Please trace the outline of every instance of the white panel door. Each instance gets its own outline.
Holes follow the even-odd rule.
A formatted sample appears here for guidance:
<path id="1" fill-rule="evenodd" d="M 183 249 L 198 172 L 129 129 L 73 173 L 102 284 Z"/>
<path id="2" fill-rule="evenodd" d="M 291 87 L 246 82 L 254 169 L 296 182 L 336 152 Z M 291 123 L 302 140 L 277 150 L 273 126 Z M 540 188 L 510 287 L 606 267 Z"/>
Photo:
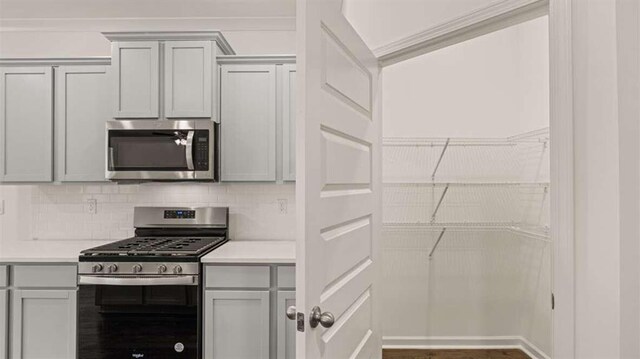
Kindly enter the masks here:
<path id="1" fill-rule="evenodd" d="M 136 41 L 132 42 L 112 42 L 112 63 L 114 78 L 114 118 L 157 118 L 159 114 L 159 43 L 155 41 Z"/>
<path id="2" fill-rule="evenodd" d="M 223 65 L 221 69 L 221 158 L 221 180 L 226 181 L 276 181 L 276 65 Z"/>
<path id="3" fill-rule="evenodd" d="M 205 292 L 204 317 L 204 358 L 255 359 L 269 359 L 270 348 L 269 331 L 270 325 L 269 321 L 270 317 L 269 291 L 243 291 L 209 290 Z"/>
<path id="4" fill-rule="evenodd" d="M 381 224 L 381 125 L 379 81 L 380 71 L 376 58 L 342 15 L 340 0 L 313 1 L 297 0 L 298 55 L 297 68 L 298 73 L 297 158 L 297 199 L 298 217 L 296 279 L 298 312 L 305 313 L 305 329 L 297 335 L 297 357 L 309 359 L 362 358 L 381 358 L 380 330 L 377 320 L 380 297 L 376 277 L 378 264 L 376 247 Z M 316 305 L 324 313 L 334 315 L 335 323 L 329 329 L 319 325 L 314 329 L 310 324 L 310 313 Z"/>
<path id="5" fill-rule="evenodd" d="M 296 91 L 296 66 L 292 64 L 287 64 L 282 66 L 282 82 L 283 86 L 282 95 L 282 123 L 283 133 L 282 140 L 283 146 L 282 157 L 283 181 L 295 181 L 295 160 L 296 156 L 295 137 Z"/>
<path id="6" fill-rule="evenodd" d="M 77 290 L 14 290 L 12 305 L 11 347 L 12 359 L 32 359 L 59 358 L 72 359 L 76 357 L 76 328 L 77 322 L 76 318 Z"/>
<path id="7" fill-rule="evenodd" d="M 8 311 L 8 290 L 4 289 L 0 289 L 0 359 L 6 359 L 8 356 L 8 348 L 7 344 L 8 332 L 8 318 L 9 320 Z"/>
<path id="8" fill-rule="evenodd" d="M 212 41 L 166 41 L 164 45 L 165 73 L 164 98 L 165 118 L 212 118 L 213 65 Z"/>
<path id="9" fill-rule="evenodd" d="M 55 118 L 56 138 L 56 164 L 57 180 L 64 181 L 105 181 L 105 122 L 111 118 L 111 106 L 108 101 L 110 88 L 108 75 L 110 67 L 104 66 L 61 66 L 56 71 L 56 90 L 55 94 L 56 114 Z"/>
<path id="10" fill-rule="evenodd" d="M 20 68 L 6 68 L 0 69 L 0 182 L 47 182 L 52 181 L 53 172 L 53 80 L 51 67 L 22 67 Z"/>

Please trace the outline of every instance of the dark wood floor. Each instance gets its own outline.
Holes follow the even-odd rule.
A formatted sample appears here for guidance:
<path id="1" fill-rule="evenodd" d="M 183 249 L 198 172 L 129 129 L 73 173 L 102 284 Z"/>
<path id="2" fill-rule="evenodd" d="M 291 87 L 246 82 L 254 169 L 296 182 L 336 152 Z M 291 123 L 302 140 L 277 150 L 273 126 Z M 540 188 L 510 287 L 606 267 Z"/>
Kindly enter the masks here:
<path id="1" fill-rule="evenodd" d="M 528 355 L 517 349 L 502 349 L 480 350 L 461 350 L 457 349 L 437 350 L 407 349 L 383 349 L 383 359 L 531 359 Z"/>

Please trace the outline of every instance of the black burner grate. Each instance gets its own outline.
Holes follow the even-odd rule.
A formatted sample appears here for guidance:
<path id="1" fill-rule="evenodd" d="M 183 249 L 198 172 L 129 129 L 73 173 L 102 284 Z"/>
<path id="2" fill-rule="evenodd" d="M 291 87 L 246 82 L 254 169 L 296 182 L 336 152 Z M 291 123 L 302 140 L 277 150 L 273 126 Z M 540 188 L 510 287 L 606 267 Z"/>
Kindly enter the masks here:
<path id="1" fill-rule="evenodd" d="M 111 243 L 81 252 L 87 255 L 97 254 L 122 255 L 197 255 L 219 244 L 226 239 L 223 237 L 135 237 Z"/>

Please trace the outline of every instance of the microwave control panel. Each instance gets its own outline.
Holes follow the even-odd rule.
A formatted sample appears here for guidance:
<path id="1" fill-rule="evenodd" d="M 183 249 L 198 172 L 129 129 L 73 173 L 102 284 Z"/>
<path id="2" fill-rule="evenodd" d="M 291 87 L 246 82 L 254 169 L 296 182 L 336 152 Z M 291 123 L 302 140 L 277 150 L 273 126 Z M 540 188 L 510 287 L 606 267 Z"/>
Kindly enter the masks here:
<path id="1" fill-rule="evenodd" d="M 196 131 L 194 141 L 194 149 L 195 171 L 209 171 L 209 131 Z"/>

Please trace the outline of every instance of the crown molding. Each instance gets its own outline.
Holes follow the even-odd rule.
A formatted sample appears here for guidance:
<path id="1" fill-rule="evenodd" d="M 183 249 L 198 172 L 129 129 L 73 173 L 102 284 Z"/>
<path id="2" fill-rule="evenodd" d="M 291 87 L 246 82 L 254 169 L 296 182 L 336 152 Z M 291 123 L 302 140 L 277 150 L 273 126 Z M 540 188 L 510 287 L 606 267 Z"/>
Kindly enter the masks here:
<path id="1" fill-rule="evenodd" d="M 111 64 L 111 57 L 81 57 L 79 58 L 0 58 L 0 66 L 54 66 L 77 65 L 103 65 L 107 66 Z"/>
<path id="2" fill-rule="evenodd" d="M 487 6 L 468 13 L 426 30 L 374 49 L 374 53 L 383 67 L 416 57 L 430 52 L 510 26 L 548 14 L 549 0 L 499 0 Z"/>
<path id="3" fill-rule="evenodd" d="M 103 32 L 102 35 L 106 37 L 109 41 L 177 41 L 216 41 L 224 55 L 233 55 L 235 52 L 220 31 L 163 31 L 145 31 L 137 32 Z"/>
<path id="4" fill-rule="evenodd" d="M 296 64 L 296 55 L 225 55 L 223 56 L 217 56 L 217 63 L 220 64 Z"/>

